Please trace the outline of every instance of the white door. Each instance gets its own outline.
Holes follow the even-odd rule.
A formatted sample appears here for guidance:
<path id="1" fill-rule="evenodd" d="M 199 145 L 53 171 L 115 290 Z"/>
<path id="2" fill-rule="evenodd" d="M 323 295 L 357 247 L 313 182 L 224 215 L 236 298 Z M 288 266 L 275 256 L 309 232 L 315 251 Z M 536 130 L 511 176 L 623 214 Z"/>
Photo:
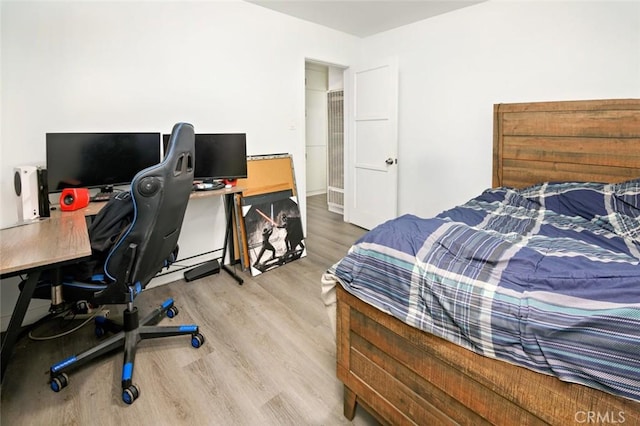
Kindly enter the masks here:
<path id="1" fill-rule="evenodd" d="M 392 58 L 384 62 L 356 68 L 350 72 L 351 76 L 348 80 L 352 85 L 352 109 L 349 122 L 349 153 L 347 161 L 348 178 L 346 220 L 366 229 L 370 229 L 387 220 L 397 216 L 397 145 L 398 67 L 396 58 Z"/>

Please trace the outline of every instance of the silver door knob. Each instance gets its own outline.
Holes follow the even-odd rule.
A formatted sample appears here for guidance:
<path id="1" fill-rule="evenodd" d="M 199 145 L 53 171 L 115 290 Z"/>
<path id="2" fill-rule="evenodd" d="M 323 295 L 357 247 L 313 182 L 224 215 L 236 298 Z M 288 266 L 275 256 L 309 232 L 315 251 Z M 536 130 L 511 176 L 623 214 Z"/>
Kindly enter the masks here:
<path id="1" fill-rule="evenodd" d="M 387 165 L 391 165 L 394 164 L 394 159 L 390 158 L 389 158 L 385 160 L 385 162 Z"/>

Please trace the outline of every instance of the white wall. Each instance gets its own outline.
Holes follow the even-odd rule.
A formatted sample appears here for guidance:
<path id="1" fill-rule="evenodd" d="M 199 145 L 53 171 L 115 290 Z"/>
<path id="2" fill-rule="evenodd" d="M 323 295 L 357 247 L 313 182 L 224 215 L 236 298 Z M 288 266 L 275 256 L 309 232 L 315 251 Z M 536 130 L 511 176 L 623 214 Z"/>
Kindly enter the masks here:
<path id="1" fill-rule="evenodd" d="M 303 195 L 306 190 L 304 153 L 304 76 L 305 58 L 312 57 L 335 63 L 350 63 L 358 38 L 237 0 L 200 2 L 89 2 L 83 1 L 1 2 L 2 65 L 1 122 L 0 227 L 16 222 L 17 216 L 13 191 L 12 170 L 16 165 L 45 164 L 45 132 L 169 131 L 177 121 L 193 123 L 196 132 L 247 132 L 247 150 L 249 155 L 287 152 L 293 155 L 298 191 Z M 180 242 L 181 254 L 186 255 L 220 247 L 223 241 L 222 208 L 219 200 L 207 199 L 190 203 Z M 2 292 L 3 322 L 8 321 L 17 291 L 3 279 Z M 300 201 L 301 213 L 306 220 L 306 204 L 303 196 Z"/>
<path id="2" fill-rule="evenodd" d="M 331 91 L 344 90 L 344 69 L 339 67 L 329 66 L 328 69 L 328 90 Z"/>
<path id="3" fill-rule="evenodd" d="M 430 216 L 465 201 L 491 186 L 492 148 L 492 112 L 494 103 L 640 97 L 640 2 L 585 1 L 554 2 L 548 1 L 491 1 L 432 18 L 367 38 L 362 43 L 361 56 L 368 59 L 397 55 L 399 62 L 399 212 Z"/>

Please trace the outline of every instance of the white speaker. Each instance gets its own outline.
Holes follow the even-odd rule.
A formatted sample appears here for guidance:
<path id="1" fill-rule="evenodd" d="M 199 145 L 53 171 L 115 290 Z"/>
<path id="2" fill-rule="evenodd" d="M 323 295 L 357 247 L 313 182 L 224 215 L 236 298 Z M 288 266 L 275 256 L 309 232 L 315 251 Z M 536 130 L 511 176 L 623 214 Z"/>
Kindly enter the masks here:
<path id="1" fill-rule="evenodd" d="M 39 198 L 38 169 L 34 166 L 20 166 L 14 168 L 14 186 L 16 197 L 18 216 L 18 221 L 26 221 L 35 219 L 39 217 Z"/>

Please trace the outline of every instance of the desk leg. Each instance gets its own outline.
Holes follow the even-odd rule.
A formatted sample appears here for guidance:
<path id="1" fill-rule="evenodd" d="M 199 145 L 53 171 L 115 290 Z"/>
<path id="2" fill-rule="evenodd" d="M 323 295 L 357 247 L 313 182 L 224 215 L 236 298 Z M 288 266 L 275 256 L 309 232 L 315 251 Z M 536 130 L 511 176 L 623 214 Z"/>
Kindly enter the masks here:
<path id="1" fill-rule="evenodd" d="M 0 381 L 4 378 L 4 374 L 13 351 L 14 345 L 21 330 L 23 320 L 40 276 L 40 270 L 29 274 L 26 282 L 19 296 L 12 314 L 4 340 L 2 343 L 0 366 L 1 372 Z"/>
<path id="2" fill-rule="evenodd" d="M 228 244 L 231 243 L 230 256 L 233 260 L 234 256 L 233 243 L 233 211 L 234 207 L 233 194 L 226 194 L 224 199 L 226 211 L 226 228 L 221 263 L 220 261 L 221 268 L 233 277 L 237 281 L 240 286 L 244 283 L 243 279 L 239 276 L 224 263 L 226 258 Z"/>

